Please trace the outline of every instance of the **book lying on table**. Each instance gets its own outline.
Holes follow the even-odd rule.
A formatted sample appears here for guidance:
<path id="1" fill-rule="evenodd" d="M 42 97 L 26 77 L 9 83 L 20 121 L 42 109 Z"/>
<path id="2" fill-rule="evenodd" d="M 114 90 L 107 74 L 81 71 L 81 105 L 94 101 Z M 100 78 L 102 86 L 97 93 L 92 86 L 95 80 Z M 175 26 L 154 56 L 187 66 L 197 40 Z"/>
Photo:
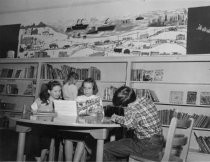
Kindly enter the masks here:
<path id="1" fill-rule="evenodd" d="M 30 116 L 30 120 L 34 120 L 45 121 L 53 121 L 53 118 L 57 116 L 55 112 L 38 112 Z"/>

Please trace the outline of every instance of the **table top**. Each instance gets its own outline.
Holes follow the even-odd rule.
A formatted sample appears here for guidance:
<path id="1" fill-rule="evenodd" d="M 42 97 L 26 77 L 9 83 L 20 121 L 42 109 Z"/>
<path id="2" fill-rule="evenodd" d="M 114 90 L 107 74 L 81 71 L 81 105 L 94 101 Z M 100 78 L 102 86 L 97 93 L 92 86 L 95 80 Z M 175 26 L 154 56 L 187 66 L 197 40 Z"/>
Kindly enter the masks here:
<path id="1" fill-rule="evenodd" d="M 109 128 L 120 127 L 120 125 L 112 122 L 110 118 L 109 117 L 91 116 L 63 116 L 65 115 L 59 116 L 51 114 L 49 115 L 44 114 L 40 114 L 38 115 L 24 115 L 20 117 L 11 117 L 10 119 L 15 121 L 18 122 L 32 124 L 50 125 L 55 126 L 64 126 L 79 127 L 83 127 L 102 128 Z"/>

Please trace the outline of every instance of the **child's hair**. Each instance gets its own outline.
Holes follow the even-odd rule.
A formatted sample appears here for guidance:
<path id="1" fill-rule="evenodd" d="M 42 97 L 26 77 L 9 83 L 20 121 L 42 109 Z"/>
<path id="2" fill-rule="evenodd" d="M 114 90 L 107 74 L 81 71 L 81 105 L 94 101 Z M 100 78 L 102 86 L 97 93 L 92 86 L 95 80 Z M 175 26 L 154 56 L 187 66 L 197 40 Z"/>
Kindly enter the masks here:
<path id="1" fill-rule="evenodd" d="M 63 83 L 65 84 L 66 83 L 72 78 L 75 78 L 73 79 L 78 80 L 79 76 L 76 72 L 72 72 L 68 73 L 68 74 Z"/>
<path id="2" fill-rule="evenodd" d="M 81 96 L 79 95 L 84 95 L 84 89 L 83 91 L 84 87 L 84 83 L 92 83 L 93 87 L 93 95 L 96 95 L 98 92 L 98 88 L 96 82 L 93 78 L 86 78 L 82 83 L 82 84 L 78 91 L 78 95 Z"/>
<path id="3" fill-rule="evenodd" d="M 50 81 L 46 84 L 43 84 L 41 90 L 40 95 L 39 93 L 40 100 L 41 98 L 42 103 L 47 103 L 45 104 L 49 103 L 46 101 L 49 99 L 50 95 L 48 92 L 48 90 L 52 90 L 54 88 L 52 87 L 59 86 L 61 87 L 61 83 L 57 81 Z"/>
<path id="4" fill-rule="evenodd" d="M 136 99 L 136 95 L 133 89 L 127 86 L 122 86 L 116 90 L 113 97 L 112 101 L 114 106 L 120 106 L 125 107 L 130 103 L 134 102 Z"/>

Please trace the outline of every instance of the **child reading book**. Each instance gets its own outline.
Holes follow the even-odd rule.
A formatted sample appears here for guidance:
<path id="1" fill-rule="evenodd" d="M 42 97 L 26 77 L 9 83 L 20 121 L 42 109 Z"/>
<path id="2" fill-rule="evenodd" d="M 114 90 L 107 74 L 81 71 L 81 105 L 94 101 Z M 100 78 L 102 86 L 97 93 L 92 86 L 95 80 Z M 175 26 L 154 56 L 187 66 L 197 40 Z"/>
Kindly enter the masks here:
<path id="1" fill-rule="evenodd" d="M 96 113 L 104 113 L 103 111 L 103 107 L 101 98 L 95 94 L 99 93 L 98 92 L 98 88 L 96 83 L 94 79 L 90 78 L 88 78 L 84 80 L 82 84 L 81 89 L 83 93 L 83 95 L 79 96 L 76 98 L 78 111 L 78 115 L 89 115 L 94 116 L 98 114 Z"/>
<path id="2" fill-rule="evenodd" d="M 103 108 L 102 101 L 100 97 L 96 95 L 98 92 L 98 88 L 96 82 L 93 78 L 88 78 L 83 81 L 80 89 L 82 94 L 76 98 L 77 103 L 78 113 L 79 116 L 88 115 L 95 116 L 100 113 L 100 114 L 104 114 Z M 84 138 L 84 142 L 78 142 L 74 157 L 74 161 L 79 161 L 82 155 L 86 154 L 86 148 L 90 153 L 90 150 L 86 143 L 89 139 L 88 136 L 85 136 Z"/>

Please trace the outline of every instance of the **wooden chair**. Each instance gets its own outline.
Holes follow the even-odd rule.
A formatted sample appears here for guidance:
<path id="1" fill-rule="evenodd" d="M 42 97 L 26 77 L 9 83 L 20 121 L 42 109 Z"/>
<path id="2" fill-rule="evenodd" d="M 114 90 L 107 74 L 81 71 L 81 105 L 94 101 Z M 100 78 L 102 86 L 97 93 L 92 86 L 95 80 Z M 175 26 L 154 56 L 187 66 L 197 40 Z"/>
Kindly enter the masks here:
<path id="1" fill-rule="evenodd" d="M 187 120 L 180 120 L 175 117 L 173 117 L 170 124 L 166 140 L 166 144 L 164 153 L 162 153 L 162 159 L 161 157 L 159 161 L 164 162 L 186 162 L 189 148 L 192 131 L 194 120 L 195 119 L 190 118 Z M 155 162 L 155 161 L 143 158 L 139 156 L 135 155 L 130 155 L 129 160 L 129 162 Z M 176 130 L 176 128 L 183 128 L 183 132 L 185 132 L 185 134 L 175 134 Z M 184 149 L 183 147 L 184 145 Z"/>

